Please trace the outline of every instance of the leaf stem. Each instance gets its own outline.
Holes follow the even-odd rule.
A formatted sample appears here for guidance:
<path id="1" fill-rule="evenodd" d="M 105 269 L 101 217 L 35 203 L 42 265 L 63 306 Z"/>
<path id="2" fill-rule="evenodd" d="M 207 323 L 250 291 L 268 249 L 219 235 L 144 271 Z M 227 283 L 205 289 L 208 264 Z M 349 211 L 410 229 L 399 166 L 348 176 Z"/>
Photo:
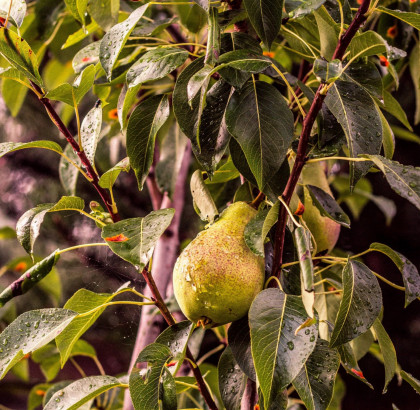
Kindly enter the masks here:
<path id="1" fill-rule="evenodd" d="M 344 160 L 354 162 L 359 162 L 370 161 L 369 159 L 361 158 L 354 158 L 337 156 L 335 157 L 329 157 L 315 158 L 307 160 L 306 163 L 311 163 L 320 162 L 328 160 Z"/>
<path id="2" fill-rule="evenodd" d="M 76 317 L 79 318 L 91 315 L 97 311 L 110 306 L 117 305 L 134 305 L 138 306 L 151 305 L 155 305 L 155 302 L 146 302 L 126 301 L 117 301 L 113 302 L 108 302 L 94 308 L 86 312 L 78 314 Z"/>
<path id="3" fill-rule="evenodd" d="M 83 244 L 74 246 L 57 251 L 57 255 L 60 255 L 66 252 L 72 251 L 78 249 L 79 249 L 87 247 L 102 246 L 109 246 L 105 243 L 92 243 L 88 244 Z"/>

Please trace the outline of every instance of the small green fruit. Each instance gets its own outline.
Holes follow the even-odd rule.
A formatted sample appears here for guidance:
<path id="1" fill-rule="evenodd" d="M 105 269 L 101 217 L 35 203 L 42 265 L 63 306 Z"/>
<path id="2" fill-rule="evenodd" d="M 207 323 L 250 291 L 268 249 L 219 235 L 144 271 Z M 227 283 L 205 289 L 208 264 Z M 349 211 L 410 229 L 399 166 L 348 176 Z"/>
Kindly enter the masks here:
<path id="1" fill-rule="evenodd" d="M 340 225 L 329 218 L 321 216 L 321 215 L 318 209 L 313 203 L 310 194 L 306 188 L 304 191 L 304 204 L 305 210 L 302 217 L 315 239 L 317 246 L 317 253 L 327 250 L 329 252 L 333 249 L 337 242 L 340 232 Z M 312 185 L 322 189 L 330 195 L 333 196 L 330 188 L 323 168 L 320 162 L 306 164 L 302 173 L 302 180 L 303 184 Z"/>
<path id="2" fill-rule="evenodd" d="M 256 210 L 244 202 L 236 202 L 227 208 L 218 220 L 206 230 L 198 234 L 196 238 L 187 246 L 178 258 L 174 268 L 173 277 L 174 293 L 181 309 L 187 318 L 195 323 L 199 321 L 206 326 L 213 327 L 228 323 L 239 319 L 247 313 L 254 298 L 263 288 L 265 275 L 264 270 L 264 259 L 254 254 L 247 246 L 244 240 L 244 229 L 246 225 L 256 214 Z"/>

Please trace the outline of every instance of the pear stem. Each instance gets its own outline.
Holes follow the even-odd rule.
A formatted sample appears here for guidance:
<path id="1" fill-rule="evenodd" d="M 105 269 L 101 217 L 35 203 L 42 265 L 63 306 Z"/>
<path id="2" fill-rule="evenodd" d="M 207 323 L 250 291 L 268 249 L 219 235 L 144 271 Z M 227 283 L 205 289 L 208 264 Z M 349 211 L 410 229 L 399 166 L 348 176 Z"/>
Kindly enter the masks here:
<path id="1" fill-rule="evenodd" d="M 282 195 L 284 201 L 288 206 L 294 192 L 303 168 L 307 160 L 307 149 L 312 128 L 321 109 L 328 90 L 326 84 L 321 83 L 318 88 L 310 108 L 304 120 L 296 157 L 289 179 Z M 363 0 L 356 14 L 348 28 L 340 37 L 332 59 L 337 59 L 342 60 L 346 50 L 350 42 L 366 19 L 366 14 L 369 8 L 370 0 Z M 283 258 L 283 254 L 285 233 L 288 215 L 285 207 L 281 207 L 279 213 L 275 236 L 273 267 L 272 274 L 279 278 L 281 273 L 281 269 Z M 276 282 L 271 281 L 270 286 L 276 286 Z"/>

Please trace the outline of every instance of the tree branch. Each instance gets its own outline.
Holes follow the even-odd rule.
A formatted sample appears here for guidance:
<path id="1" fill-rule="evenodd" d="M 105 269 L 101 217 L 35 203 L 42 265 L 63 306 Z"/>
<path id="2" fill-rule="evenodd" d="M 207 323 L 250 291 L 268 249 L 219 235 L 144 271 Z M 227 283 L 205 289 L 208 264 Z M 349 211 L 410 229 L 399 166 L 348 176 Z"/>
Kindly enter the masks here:
<path id="1" fill-rule="evenodd" d="M 303 122 L 303 126 L 296 157 L 290 176 L 282 196 L 287 205 L 289 204 L 303 168 L 307 159 L 306 155 L 310 134 L 316 118 L 320 111 L 326 95 L 325 89 L 325 85 L 321 83 L 318 88 L 310 108 Z M 342 60 L 346 50 L 352 39 L 366 19 L 365 15 L 369 8 L 370 0 L 363 0 L 353 20 L 348 28 L 340 38 L 334 53 L 333 58 Z M 284 205 L 280 209 L 275 235 L 273 266 L 273 276 L 279 278 L 281 273 L 281 268 L 283 257 L 284 242 L 287 219 L 288 216 Z M 276 286 L 276 281 L 271 281 L 269 286 Z"/>
<path id="2" fill-rule="evenodd" d="M 90 179 L 90 182 L 94 187 L 98 193 L 111 216 L 113 221 L 116 222 L 120 220 L 118 212 L 113 210 L 111 198 L 107 190 L 99 186 L 99 177 L 92 164 L 91 164 L 82 148 L 78 144 L 69 130 L 62 121 L 48 98 L 40 97 L 39 99 L 45 108 L 49 116 L 54 124 L 66 139 L 79 158 L 86 171 L 86 173 Z M 40 87 L 31 81 L 31 84 L 38 94 L 42 95 L 43 93 Z"/>

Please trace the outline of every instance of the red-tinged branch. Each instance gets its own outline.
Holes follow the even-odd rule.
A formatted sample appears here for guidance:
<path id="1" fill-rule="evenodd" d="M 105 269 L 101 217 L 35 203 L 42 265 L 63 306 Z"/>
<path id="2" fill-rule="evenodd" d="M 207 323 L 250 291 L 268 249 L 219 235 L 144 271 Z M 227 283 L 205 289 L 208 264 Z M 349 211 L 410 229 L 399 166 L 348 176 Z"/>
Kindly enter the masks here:
<path id="1" fill-rule="evenodd" d="M 160 311 L 163 317 L 170 327 L 176 323 L 174 319 L 168 309 L 160 293 L 152 276 L 146 268 L 141 272 L 153 296 L 156 305 Z M 186 355 L 190 366 L 196 380 L 201 393 L 207 404 L 211 410 L 216 410 L 218 409 L 209 391 L 201 373 L 189 348 L 187 346 Z"/>
<path id="2" fill-rule="evenodd" d="M 99 185 L 99 177 L 93 166 L 90 162 L 85 153 L 76 141 L 55 110 L 48 98 L 40 97 L 39 100 L 43 105 L 52 121 L 57 128 L 63 135 L 71 146 L 73 150 L 77 155 L 80 160 L 82 165 L 86 171 L 87 176 L 90 178 L 90 182 L 94 187 L 98 193 L 110 214 L 113 221 L 116 222 L 120 220 L 118 212 L 114 212 L 112 205 L 112 201 L 108 191 L 103 188 Z M 32 87 L 35 89 L 38 95 L 42 95 L 43 93 L 39 86 L 32 82 L 31 83 Z"/>
<path id="3" fill-rule="evenodd" d="M 309 111 L 304 120 L 296 157 L 288 182 L 282 196 L 287 205 L 289 204 L 297 184 L 303 168 L 307 160 L 306 153 L 312 128 L 321 109 L 326 93 L 321 91 L 324 89 L 324 84 L 320 84 L 316 93 Z M 347 29 L 340 38 L 332 58 L 342 60 L 348 46 L 355 35 L 366 19 L 365 15 L 369 8 L 370 0 L 363 0 L 353 20 Z M 273 268 L 272 275 L 279 278 L 281 273 L 281 268 L 283 260 L 283 251 L 286 226 L 288 215 L 284 206 L 282 206 L 279 213 L 275 236 Z M 277 281 L 271 281 L 269 286 L 276 286 Z"/>

